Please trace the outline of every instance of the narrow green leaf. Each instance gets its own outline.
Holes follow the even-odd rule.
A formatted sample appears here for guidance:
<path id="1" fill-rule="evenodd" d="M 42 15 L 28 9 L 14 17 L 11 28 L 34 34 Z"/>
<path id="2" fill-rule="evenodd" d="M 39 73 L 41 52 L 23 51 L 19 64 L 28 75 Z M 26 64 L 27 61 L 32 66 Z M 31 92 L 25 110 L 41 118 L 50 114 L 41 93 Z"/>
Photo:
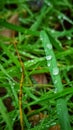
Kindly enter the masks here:
<path id="1" fill-rule="evenodd" d="M 2 101 L 2 99 L 0 99 L 0 112 L 3 118 L 3 119 L 7 125 L 8 126 L 8 130 L 13 130 L 12 127 L 11 119 L 9 117 L 7 113 L 7 111 Z"/>
<path id="2" fill-rule="evenodd" d="M 38 36 L 38 32 L 29 30 L 27 30 L 24 28 L 20 26 L 15 25 L 8 22 L 3 19 L 0 19 L 0 26 L 2 26 L 15 31 L 24 33 L 28 34 L 32 34 L 33 35 Z"/>
<path id="3" fill-rule="evenodd" d="M 58 69 L 57 63 L 53 49 L 51 42 L 49 37 L 45 31 L 41 31 L 40 35 L 43 46 L 45 51 L 46 57 L 45 57 L 47 61 L 47 65 L 49 68 L 50 73 L 53 81 L 53 83 L 55 87 L 55 93 L 61 92 L 63 90 L 63 86 L 61 80 L 59 72 L 59 67 Z M 59 121 L 61 128 L 61 130 L 71 130 L 70 122 L 68 112 L 66 103 L 65 99 L 61 98 L 59 100 L 58 98 L 56 105 L 57 109 L 57 113 Z"/>

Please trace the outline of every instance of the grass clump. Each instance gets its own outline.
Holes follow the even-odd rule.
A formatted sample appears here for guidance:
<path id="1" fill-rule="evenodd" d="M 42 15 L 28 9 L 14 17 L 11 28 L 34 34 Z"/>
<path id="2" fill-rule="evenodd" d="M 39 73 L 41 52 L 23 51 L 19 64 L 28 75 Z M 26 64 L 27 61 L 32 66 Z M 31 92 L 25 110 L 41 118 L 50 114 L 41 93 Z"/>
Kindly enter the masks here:
<path id="1" fill-rule="evenodd" d="M 0 11 L 0 27 L 1 25 L 0 34 L 0 98 L 0 129 L 3 130 L 16 130 L 14 129 L 21 130 L 46 130 L 56 129 L 61 130 L 73 130 L 73 111 L 72 113 L 73 105 L 72 101 L 73 99 L 73 78 L 72 74 L 73 70 L 73 56 L 72 58 L 73 51 L 72 47 L 73 45 L 72 41 L 73 37 L 72 35 L 73 31 L 73 8 L 72 1 L 64 0 L 55 1 L 53 0 L 46 0 L 41 3 L 41 0 L 39 2 L 40 6 L 38 5 L 38 1 L 30 1 L 32 2 L 21 0 L 15 0 L 9 1 L 11 0 L 1 2 Z M 34 5 L 36 2 L 36 6 Z M 35 9 L 33 8 L 38 7 Z"/>

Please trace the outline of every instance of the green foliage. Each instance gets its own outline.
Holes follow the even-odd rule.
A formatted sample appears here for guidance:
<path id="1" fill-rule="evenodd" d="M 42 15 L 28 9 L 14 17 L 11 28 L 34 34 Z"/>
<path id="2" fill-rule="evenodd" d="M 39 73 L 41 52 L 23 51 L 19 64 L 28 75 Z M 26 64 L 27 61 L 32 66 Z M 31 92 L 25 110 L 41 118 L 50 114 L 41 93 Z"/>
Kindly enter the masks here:
<path id="1" fill-rule="evenodd" d="M 3 96 L 0 97 L 0 130 L 14 130 L 16 123 L 20 121 L 19 108 L 19 103 L 18 99 L 19 93 L 20 88 L 19 87 L 21 77 L 22 69 L 18 57 L 16 53 L 16 49 L 13 44 L 15 40 L 17 43 L 16 45 L 24 65 L 24 81 L 22 91 L 23 91 L 22 104 L 23 113 L 24 129 L 27 130 L 47 130 L 51 127 L 55 125 L 59 124 L 62 130 L 69 130 L 73 129 L 73 102 L 73 57 L 73 30 L 73 8 L 72 1 L 66 0 L 57 0 L 59 1 L 51 0 L 43 0 L 44 2 L 41 9 L 34 11 L 31 9 L 27 1 L 23 0 L 5 0 L 0 2 L 0 30 L 2 33 L 3 29 L 8 29 L 16 31 L 17 33 L 14 38 L 3 36 L 0 32 L 0 88 L 3 87 L 6 89 L 7 93 Z M 49 83 L 42 84 L 44 83 L 38 83 L 33 76 L 36 74 L 39 76 L 39 74 L 46 74 Z M 14 14 L 18 14 L 20 25 L 14 25 L 6 21 Z M 4 100 L 9 97 L 12 99 L 11 104 L 13 105 L 10 105 L 12 110 L 8 109 L 8 107 L 4 104 Z M 34 121 L 34 116 L 40 115 L 41 112 L 44 117 L 40 118 L 33 126 L 33 122 L 31 120 L 32 116 Z M 13 7 L 13 4 L 17 5 L 17 8 Z M 12 5 L 13 9 L 11 7 Z"/>
<path id="2" fill-rule="evenodd" d="M 59 92 L 63 90 L 63 86 L 61 80 L 59 72 L 59 67 L 58 69 L 56 60 L 52 47 L 52 45 L 47 34 L 46 35 L 45 31 L 42 31 L 41 34 L 41 38 L 44 48 L 46 55 L 47 65 L 49 68 L 49 72 L 50 70 L 51 75 L 54 85 L 55 89 L 55 93 Z M 58 117 L 60 121 L 61 126 L 61 130 L 68 130 L 66 129 L 70 130 L 71 129 L 70 125 L 70 121 L 69 120 L 67 107 L 66 104 L 67 106 L 65 99 L 61 98 L 62 99 L 58 99 L 56 104 L 57 108 Z"/>

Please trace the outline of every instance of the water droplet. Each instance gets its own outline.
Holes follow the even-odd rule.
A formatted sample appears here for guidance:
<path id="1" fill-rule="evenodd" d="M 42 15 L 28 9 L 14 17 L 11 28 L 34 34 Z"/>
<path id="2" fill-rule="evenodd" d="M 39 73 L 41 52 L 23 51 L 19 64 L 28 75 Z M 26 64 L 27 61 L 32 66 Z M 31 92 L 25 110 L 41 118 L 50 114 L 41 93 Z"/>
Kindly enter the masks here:
<path id="1" fill-rule="evenodd" d="M 61 17 L 64 19 L 66 19 L 66 16 Z"/>
<path id="2" fill-rule="evenodd" d="M 57 82 L 57 80 L 55 80 L 54 83 L 55 85 Z"/>
<path id="3" fill-rule="evenodd" d="M 15 84 L 16 83 L 13 83 L 13 87 Z"/>
<path id="4" fill-rule="evenodd" d="M 50 31 L 53 33 L 56 31 L 53 29 Z"/>
<path id="5" fill-rule="evenodd" d="M 57 87 L 54 91 L 54 93 L 57 93 Z"/>
<path id="6" fill-rule="evenodd" d="M 66 38 L 69 40 L 71 40 L 71 37 L 69 36 Z"/>
<path id="7" fill-rule="evenodd" d="M 27 53 L 23 52 L 21 53 L 24 55 Z"/>
<path id="8" fill-rule="evenodd" d="M 40 40 L 43 41 L 43 39 L 44 38 L 40 37 Z"/>
<path id="9" fill-rule="evenodd" d="M 50 124 L 53 126 L 57 124 L 54 122 Z"/>
<path id="10" fill-rule="evenodd" d="M 22 68 L 20 68 L 20 72 L 22 72 Z"/>
<path id="11" fill-rule="evenodd" d="M 12 88 L 13 89 L 14 89 L 14 85 L 10 87 Z"/>
<path id="12" fill-rule="evenodd" d="M 51 60 L 52 58 L 52 56 L 50 55 L 48 56 L 46 56 L 47 61 L 48 60 Z"/>
<path id="13" fill-rule="evenodd" d="M 51 6 L 51 3 L 49 2 L 46 4 L 49 6 Z"/>
<path id="14" fill-rule="evenodd" d="M 31 62 L 34 62 L 34 60 L 31 60 Z"/>
<path id="15" fill-rule="evenodd" d="M 13 70 L 10 70 L 11 73 Z"/>
<path id="16" fill-rule="evenodd" d="M 47 48 L 50 49 L 52 49 L 52 45 L 51 44 L 47 44 Z"/>
<path id="17" fill-rule="evenodd" d="M 15 121 L 15 118 L 11 119 L 14 121 Z"/>
<path id="18" fill-rule="evenodd" d="M 54 68 L 53 71 L 53 75 L 58 75 L 59 71 L 59 69 L 58 68 Z"/>
<path id="19" fill-rule="evenodd" d="M 50 63 L 46 64 L 49 66 L 47 67 L 50 67 Z"/>
<path id="20" fill-rule="evenodd" d="M 62 19 L 62 15 L 61 17 L 59 14 L 58 19 Z"/>
<path id="21" fill-rule="evenodd" d="M 59 43 L 60 47 L 62 47 L 61 43 Z"/>
<path id="22" fill-rule="evenodd" d="M 46 127 L 49 128 L 49 125 L 47 123 Z"/>

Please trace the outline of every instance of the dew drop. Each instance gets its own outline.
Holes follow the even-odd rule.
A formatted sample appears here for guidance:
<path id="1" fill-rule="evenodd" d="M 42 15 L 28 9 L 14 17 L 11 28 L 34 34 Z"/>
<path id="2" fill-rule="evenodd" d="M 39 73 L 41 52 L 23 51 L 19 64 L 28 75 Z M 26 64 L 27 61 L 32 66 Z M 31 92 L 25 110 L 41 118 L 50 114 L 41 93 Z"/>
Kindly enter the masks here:
<path id="1" fill-rule="evenodd" d="M 57 93 L 57 87 L 54 91 L 54 93 Z"/>
<path id="2" fill-rule="evenodd" d="M 10 87 L 13 89 L 14 89 L 14 86 Z"/>
<path id="3" fill-rule="evenodd" d="M 49 66 L 47 67 L 50 67 L 50 63 L 46 64 Z"/>
<path id="4" fill-rule="evenodd" d="M 64 17 L 63 15 L 63 19 L 66 19 L 65 15 Z"/>
<path id="5" fill-rule="evenodd" d="M 43 39 L 44 38 L 40 37 L 40 40 L 43 41 Z"/>
<path id="6" fill-rule="evenodd" d="M 47 47 L 48 49 L 52 49 L 52 45 L 50 44 L 48 44 Z"/>
<path id="7" fill-rule="evenodd" d="M 71 37 L 69 36 L 66 38 L 69 40 L 71 40 Z"/>
<path id="8" fill-rule="evenodd" d="M 21 53 L 24 55 L 27 53 L 23 52 Z"/>
<path id="9" fill-rule="evenodd" d="M 49 2 L 46 4 L 49 6 L 51 6 L 51 3 Z"/>
<path id="10" fill-rule="evenodd" d="M 53 121 L 52 126 L 56 125 L 55 121 L 54 123 Z"/>
<path id="11" fill-rule="evenodd" d="M 46 60 L 51 60 L 52 58 L 52 56 L 50 55 L 48 56 L 46 56 Z"/>
<path id="12" fill-rule="evenodd" d="M 54 68 L 53 71 L 53 75 L 58 75 L 59 71 L 59 69 L 58 68 Z"/>
<path id="13" fill-rule="evenodd" d="M 56 31 L 53 29 L 50 31 L 53 33 Z"/>
<path id="14" fill-rule="evenodd" d="M 29 61 L 32 62 L 34 62 L 34 60 Z"/>
<path id="15" fill-rule="evenodd" d="M 49 128 L 49 125 L 47 123 L 46 127 Z"/>
<path id="16" fill-rule="evenodd" d="M 55 85 L 57 82 L 57 80 L 55 80 L 54 83 Z"/>
<path id="17" fill-rule="evenodd" d="M 15 118 L 11 119 L 14 121 L 15 121 Z"/>
<path id="18" fill-rule="evenodd" d="M 13 87 L 15 84 L 16 83 L 13 83 Z"/>
<path id="19" fill-rule="evenodd" d="M 61 17 L 59 14 L 58 19 L 62 19 L 62 15 Z"/>
<path id="20" fill-rule="evenodd" d="M 10 70 L 11 73 L 13 70 Z"/>
<path id="21" fill-rule="evenodd" d="M 20 72 L 22 73 L 22 68 L 20 68 Z"/>

